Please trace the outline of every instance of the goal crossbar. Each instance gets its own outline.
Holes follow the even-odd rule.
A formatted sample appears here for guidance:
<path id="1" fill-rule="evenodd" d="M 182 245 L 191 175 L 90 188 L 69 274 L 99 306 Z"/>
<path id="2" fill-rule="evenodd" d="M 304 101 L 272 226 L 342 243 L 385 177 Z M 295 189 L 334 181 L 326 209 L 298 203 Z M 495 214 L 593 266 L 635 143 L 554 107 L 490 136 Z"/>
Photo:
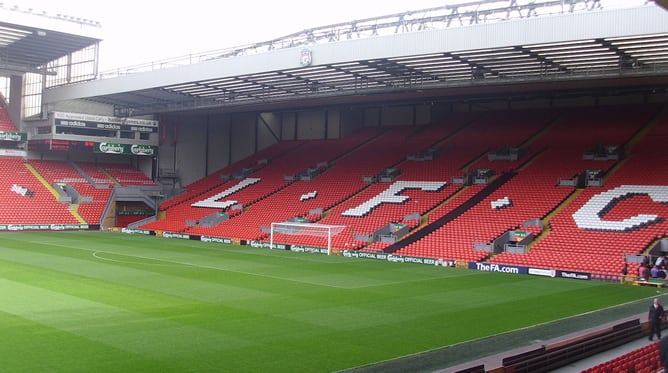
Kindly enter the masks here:
<path id="1" fill-rule="evenodd" d="M 270 230 L 270 248 L 273 249 L 274 239 L 274 234 L 277 233 L 289 235 L 305 235 L 323 237 L 327 237 L 327 250 L 328 256 L 331 252 L 331 245 L 332 237 L 338 234 L 346 228 L 346 226 L 338 225 L 331 225 L 312 223 L 290 222 L 272 222 Z"/>

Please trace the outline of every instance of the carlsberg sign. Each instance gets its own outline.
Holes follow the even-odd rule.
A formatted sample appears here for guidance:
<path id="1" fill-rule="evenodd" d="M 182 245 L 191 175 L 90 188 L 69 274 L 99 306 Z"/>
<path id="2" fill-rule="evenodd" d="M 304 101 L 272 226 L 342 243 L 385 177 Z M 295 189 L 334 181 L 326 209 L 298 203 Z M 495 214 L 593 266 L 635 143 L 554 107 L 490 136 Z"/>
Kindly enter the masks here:
<path id="1" fill-rule="evenodd" d="M 96 153 L 114 154 L 133 155 L 142 155 L 151 156 L 157 154 L 158 147 L 150 145 L 129 144 L 111 143 L 96 143 L 94 148 Z"/>
<path id="2" fill-rule="evenodd" d="M 154 155 L 157 148 L 153 146 L 147 145 L 132 145 L 130 149 L 131 153 L 134 155 Z"/>
<path id="3" fill-rule="evenodd" d="M 124 148 L 123 144 L 103 143 L 99 143 L 95 148 L 96 151 L 101 153 L 112 154 L 124 154 Z"/>

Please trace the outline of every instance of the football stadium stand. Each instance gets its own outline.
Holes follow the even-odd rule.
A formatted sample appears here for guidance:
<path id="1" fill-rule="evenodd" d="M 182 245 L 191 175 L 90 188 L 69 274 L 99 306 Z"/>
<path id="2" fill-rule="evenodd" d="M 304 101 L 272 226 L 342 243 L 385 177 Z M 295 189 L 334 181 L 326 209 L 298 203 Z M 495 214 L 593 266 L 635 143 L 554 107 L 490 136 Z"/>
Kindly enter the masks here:
<path id="1" fill-rule="evenodd" d="M 337 248 L 386 249 L 390 246 L 373 239 L 374 232 L 389 224 L 402 224 L 411 215 L 415 216 L 411 230 L 417 230 L 421 217 L 429 215 L 425 229 L 433 228 L 432 232 L 393 252 L 397 254 L 454 260 L 488 260 L 498 263 L 610 274 L 618 274 L 627 254 L 641 254 L 652 241 L 663 234 L 660 226 L 642 232 L 647 237 L 640 246 L 632 231 L 627 241 L 617 233 L 584 231 L 574 226 L 573 214 L 595 195 L 626 183 L 661 184 L 663 180 L 643 180 L 654 173 L 641 167 L 650 163 L 642 156 L 651 149 L 658 149 L 665 116 L 655 104 L 587 109 L 504 112 L 455 118 L 453 122 L 416 128 L 410 126 L 381 131 L 368 131 L 356 138 L 280 145 L 285 151 L 256 169 L 239 165 L 253 165 L 256 159 L 244 160 L 236 166 L 237 174 L 233 166 L 197 183 L 188 192 L 162 204 L 167 218 L 146 224 L 141 228 L 250 240 L 267 240 L 270 222 L 304 219 L 330 225 L 346 225 L 346 229 L 333 240 Z M 526 221 L 545 219 L 549 216 L 548 225 L 533 232 L 540 239 L 525 252 L 494 252 L 489 249 L 492 242 L 508 230 L 534 228 L 523 226 Z M 463 175 L 477 175 L 483 169 L 494 179 L 506 174 L 511 176 L 482 199 L 475 199 L 487 184 L 458 185 L 451 181 Z M 623 162 L 610 159 L 587 159 L 586 153 L 600 144 L 611 144 L 629 153 Z M 584 188 L 559 184 L 560 179 L 570 179 L 589 170 L 604 176 L 605 186 L 595 185 Z M 503 148 L 509 145 L 525 150 L 520 158 L 509 160 L 490 160 L 491 150 Z M 289 244 L 322 246 L 325 238 L 302 236 L 283 237 L 279 234 L 275 240 Z M 606 251 L 614 260 L 605 262 L 581 260 L 583 253 Z M 627 216 L 630 209 L 621 200 L 607 215 L 612 221 Z M 226 219 L 214 225 L 200 225 L 199 221 L 212 213 L 227 214 Z M 449 221 L 440 220 L 456 208 L 471 205 Z M 508 204 L 496 209 L 494 203 L 512 195 Z M 633 206 L 643 209 L 652 203 L 648 196 L 647 202 Z M 234 203 L 220 202 L 233 193 Z M 440 183 L 431 191 L 423 183 Z M 386 203 L 400 194 L 402 201 Z M 428 154 L 427 159 L 417 159 L 415 154 Z M 660 154 L 651 154 L 652 159 L 662 159 Z"/>
<path id="2" fill-rule="evenodd" d="M 0 214 L 3 218 L 3 224 L 79 224 L 75 216 L 68 210 L 69 204 L 58 202 L 55 190 L 45 179 L 40 180 L 31 170 L 28 164 L 21 159 L 0 157 L 0 171 L 2 175 L 0 179 Z"/>
<path id="3" fill-rule="evenodd" d="M 521 2 L 512 0 L 469 2 L 316 28 L 282 38 L 199 57 L 200 64 L 185 63 L 166 70 L 101 74 L 97 71 L 98 25 L 50 17 L 49 23 L 66 22 L 47 32 L 30 22 L 0 27 L 0 39 L 12 40 L 0 46 L 0 77 L 11 91 L 0 94 L 0 230 L 107 230 L 263 247 L 276 244 L 285 249 L 466 268 L 484 265 L 531 274 L 665 287 L 667 280 L 636 277 L 642 259 L 668 254 L 668 19 L 664 1 L 646 1 L 637 6 L 604 8 L 611 2 L 582 0 Z M 496 363 L 505 372 L 546 371 L 646 336 L 646 325 L 636 319 L 502 358 Z M 660 371 L 655 342 L 582 369 L 587 373 Z M 272 223 L 344 227 L 331 238 L 308 229 L 271 231 Z M 19 7 L 8 9 L 0 4 L 0 14 L 17 14 Z M 461 367 L 461 372 L 485 371 L 481 366 Z M 46 17 L 30 10 L 21 17 Z"/>
<path id="4" fill-rule="evenodd" d="M 609 172 L 605 171 L 612 165 L 609 161 L 598 161 L 594 167 L 607 173 L 604 187 L 584 188 L 572 202 L 557 211 L 549 222 L 552 231 L 538 242 L 526 255 L 522 254 L 502 253 L 492 261 L 526 265 L 539 265 L 565 269 L 615 274 L 620 272 L 626 254 L 640 254 L 655 240 L 665 234 L 665 226 L 658 224 L 650 225 L 641 229 L 635 228 L 607 230 L 580 228 L 574 218 L 575 213 L 595 196 L 625 185 L 665 185 L 665 173 L 662 172 L 664 155 L 654 148 L 665 138 L 666 126 L 666 111 L 658 118 L 653 117 L 650 108 L 637 108 L 628 114 L 626 122 L 631 118 L 637 118 L 639 123 L 626 129 L 622 123 L 623 113 L 619 112 L 599 117 L 606 123 L 617 123 L 609 133 L 620 131 L 617 139 L 611 138 L 607 140 L 620 145 L 627 145 L 628 157 L 619 167 Z M 619 202 L 609 211 L 605 211 L 605 218 L 611 221 L 618 221 L 641 212 L 664 211 L 665 204 L 654 203 L 643 193 L 620 194 Z M 617 259 L 613 262 L 606 263 L 594 259 L 584 260 L 591 253 L 602 254 Z M 634 141 L 630 136 L 640 129 L 643 121 L 648 128 Z M 581 163 L 578 169 L 571 169 L 571 173 L 581 171 L 592 167 Z M 627 198 L 637 194 L 632 204 Z M 587 124 L 592 124 L 592 117 Z M 592 140 L 600 137 L 592 136 Z"/>

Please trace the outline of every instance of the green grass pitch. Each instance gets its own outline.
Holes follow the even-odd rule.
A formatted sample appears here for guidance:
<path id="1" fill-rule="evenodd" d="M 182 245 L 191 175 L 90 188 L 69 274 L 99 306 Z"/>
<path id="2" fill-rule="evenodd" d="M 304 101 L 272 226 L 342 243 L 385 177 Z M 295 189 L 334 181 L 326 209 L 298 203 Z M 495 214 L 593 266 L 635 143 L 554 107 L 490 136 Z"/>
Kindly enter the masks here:
<path id="1" fill-rule="evenodd" d="M 656 295 L 656 289 L 595 282 L 481 272 L 470 270 L 299 253 L 172 239 L 93 232 L 58 232 L 54 233 L 6 233 L 0 235 L 0 326 L 2 333 L 0 372 L 327 372 L 366 365 L 558 319 Z"/>

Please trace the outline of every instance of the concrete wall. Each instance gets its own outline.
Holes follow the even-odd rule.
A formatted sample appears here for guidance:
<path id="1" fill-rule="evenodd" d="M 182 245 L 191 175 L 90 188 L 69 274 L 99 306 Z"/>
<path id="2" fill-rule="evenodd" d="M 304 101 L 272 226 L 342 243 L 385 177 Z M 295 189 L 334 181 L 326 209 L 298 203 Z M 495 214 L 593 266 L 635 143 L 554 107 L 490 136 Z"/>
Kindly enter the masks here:
<path id="1" fill-rule="evenodd" d="M 413 106 L 387 106 L 380 108 L 380 122 L 382 126 L 403 126 L 410 125 L 414 124 L 415 120 L 415 114 Z"/>
<path id="2" fill-rule="evenodd" d="M 114 116 L 114 106 L 87 100 L 70 100 L 68 101 L 62 101 L 55 103 L 49 104 L 45 109 L 46 112 L 67 112 L 85 114 L 90 114 L 106 116 Z M 150 120 L 154 118 L 146 118 Z"/>
<path id="3" fill-rule="evenodd" d="M 184 118 L 180 121 L 172 124 L 170 133 L 168 132 L 167 138 L 174 145 L 175 169 L 183 186 L 206 175 L 207 165 L 207 139 L 206 122 L 205 118 L 200 117 L 196 120 L 193 118 Z M 161 155 L 160 164 L 164 161 Z M 162 156 L 162 148 L 160 153 Z"/>
<path id="4" fill-rule="evenodd" d="M 208 150 L 207 158 L 208 164 L 207 168 L 209 173 L 221 169 L 230 164 L 231 160 L 230 147 L 230 134 L 232 127 L 229 115 L 217 115 L 208 117 L 208 125 L 206 129 L 208 132 L 207 136 L 208 142 L 207 144 Z"/>
<path id="5" fill-rule="evenodd" d="M 364 111 L 359 109 L 351 109 L 343 110 L 339 111 L 340 137 L 344 137 L 349 136 L 363 128 L 364 120 L 363 122 L 364 115 Z"/>
<path id="6" fill-rule="evenodd" d="M 326 129 L 325 124 L 326 112 L 321 110 L 315 110 L 311 111 L 297 112 L 297 138 L 301 140 L 307 140 L 322 139 L 326 138 Z"/>
<path id="7" fill-rule="evenodd" d="M 23 85 L 23 76 L 12 75 L 10 78 L 9 97 L 5 97 L 9 100 L 8 111 L 10 118 L 17 128 L 20 130 L 20 122 L 23 115 L 22 105 Z"/>

